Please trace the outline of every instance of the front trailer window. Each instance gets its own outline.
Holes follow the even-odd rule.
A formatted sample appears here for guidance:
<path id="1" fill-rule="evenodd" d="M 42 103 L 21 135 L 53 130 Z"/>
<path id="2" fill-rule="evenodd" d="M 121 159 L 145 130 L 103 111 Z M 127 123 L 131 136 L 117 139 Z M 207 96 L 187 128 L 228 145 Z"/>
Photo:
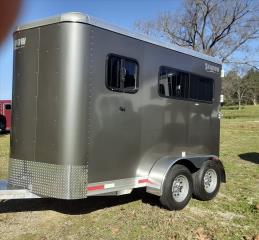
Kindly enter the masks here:
<path id="1" fill-rule="evenodd" d="M 137 92 L 139 83 L 138 82 L 138 64 L 136 60 L 130 59 L 128 58 L 115 55 L 109 55 L 108 57 L 107 70 L 107 75 L 106 84 L 109 89 L 113 91 L 116 91 L 129 93 L 133 93 Z"/>

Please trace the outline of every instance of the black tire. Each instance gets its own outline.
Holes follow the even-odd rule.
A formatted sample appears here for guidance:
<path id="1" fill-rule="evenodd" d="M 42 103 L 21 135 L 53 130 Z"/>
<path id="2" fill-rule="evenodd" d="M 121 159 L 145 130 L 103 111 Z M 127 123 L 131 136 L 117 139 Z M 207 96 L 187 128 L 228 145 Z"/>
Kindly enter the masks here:
<path id="1" fill-rule="evenodd" d="M 193 191 L 192 176 L 189 170 L 185 166 L 176 164 L 169 170 L 166 176 L 163 186 L 162 196 L 160 197 L 160 201 L 162 205 L 166 208 L 170 210 L 180 210 L 184 208 L 188 203 L 190 200 L 192 196 Z M 182 178 L 184 182 L 186 187 L 176 186 L 175 186 L 176 190 L 174 194 L 173 195 L 172 187 L 173 189 L 173 184 L 175 185 L 179 182 L 176 181 Z M 180 194 L 182 194 L 183 199 L 179 199 L 179 196 L 175 196 L 177 195 L 177 191 L 180 191 Z M 184 190 L 183 194 L 182 190 Z M 180 180 L 179 185 L 181 182 Z"/>
<path id="2" fill-rule="evenodd" d="M 0 116 L 0 130 L 5 131 L 6 127 L 6 120 L 4 116 Z"/>
<path id="3" fill-rule="evenodd" d="M 193 173 L 193 196 L 198 199 L 200 200 L 207 201 L 213 199 L 217 194 L 219 190 L 221 181 L 220 174 L 220 170 L 215 160 L 209 160 L 205 162 L 204 162 L 202 166 L 197 172 Z M 211 179 L 215 179 L 215 173 L 216 175 L 216 183 Z M 205 177 L 206 172 L 207 176 Z"/>

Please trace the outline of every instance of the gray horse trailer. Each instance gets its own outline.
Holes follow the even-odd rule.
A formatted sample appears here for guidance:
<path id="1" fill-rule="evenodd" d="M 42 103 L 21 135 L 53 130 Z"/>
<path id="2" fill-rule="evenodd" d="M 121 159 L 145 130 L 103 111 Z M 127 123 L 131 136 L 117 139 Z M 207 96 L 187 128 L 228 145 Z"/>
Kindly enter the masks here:
<path id="1" fill-rule="evenodd" d="M 138 34 L 110 25 L 85 14 L 77 13 L 67 13 L 61 15 L 18 27 L 14 34 L 13 108 L 8 186 L 17 189 L 23 189 L 33 197 L 47 197 L 63 199 L 80 199 L 98 195 L 120 195 L 129 193 L 135 188 L 145 187 L 147 192 L 160 196 L 161 204 L 171 210 L 182 209 L 188 203 L 192 196 L 202 200 L 210 200 L 218 193 L 221 182 L 225 182 L 225 170 L 219 158 L 220 116 L 220 97 L 221 81 L 220 77 L 221 63 L 215 58 L 184 48 L 150 39 L 148 36 Z"/>

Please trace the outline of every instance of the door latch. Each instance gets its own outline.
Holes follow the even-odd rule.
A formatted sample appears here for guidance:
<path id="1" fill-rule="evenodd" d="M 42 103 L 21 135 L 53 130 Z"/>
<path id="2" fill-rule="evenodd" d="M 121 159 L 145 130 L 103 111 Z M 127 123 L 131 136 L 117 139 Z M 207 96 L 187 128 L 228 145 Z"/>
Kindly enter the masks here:
<path id="1" fill-rule="evenodd" d="M 126 110 L 126 108 L 121 106 L 119 108 L 120 111 L 125 112 Z"/>

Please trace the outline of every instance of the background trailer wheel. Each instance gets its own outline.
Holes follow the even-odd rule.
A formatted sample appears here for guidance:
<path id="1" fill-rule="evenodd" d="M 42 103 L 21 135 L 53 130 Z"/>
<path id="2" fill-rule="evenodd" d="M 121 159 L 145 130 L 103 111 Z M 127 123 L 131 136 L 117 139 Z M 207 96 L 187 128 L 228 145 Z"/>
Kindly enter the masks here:
<path id="1" fill-rule="evenodd" d="M 6 121 L 5 117 L 0 115 L 0 130 L 4 131 L 6 128 Z"/>
<path id="2" fill-rule="evenodd" d="M 160 198 L 160 201 L 162 205 L 166 208 L 170 210 L 180 210 L 184 208 L 188 203 L 190 200 L 192 196 L 193 191 L 192 182 L 192 177 L 190 172 L 185 166 L 176 164 L 169 170 L 164 181 L 162 194 Z"/>
<path id="3" fill-rule="evenodd" d="M 219 190 L 220 186 L 221 178 L 220 170 L 216 161 L 214 160 L 209 160 L 205 162 L 204 162 L 202 166 L 197 172 L 193 173 L 193 193 L 194 197 L 200 200 L 204 200 L 204 201 L 213 199 L 217 194 Z"/>

